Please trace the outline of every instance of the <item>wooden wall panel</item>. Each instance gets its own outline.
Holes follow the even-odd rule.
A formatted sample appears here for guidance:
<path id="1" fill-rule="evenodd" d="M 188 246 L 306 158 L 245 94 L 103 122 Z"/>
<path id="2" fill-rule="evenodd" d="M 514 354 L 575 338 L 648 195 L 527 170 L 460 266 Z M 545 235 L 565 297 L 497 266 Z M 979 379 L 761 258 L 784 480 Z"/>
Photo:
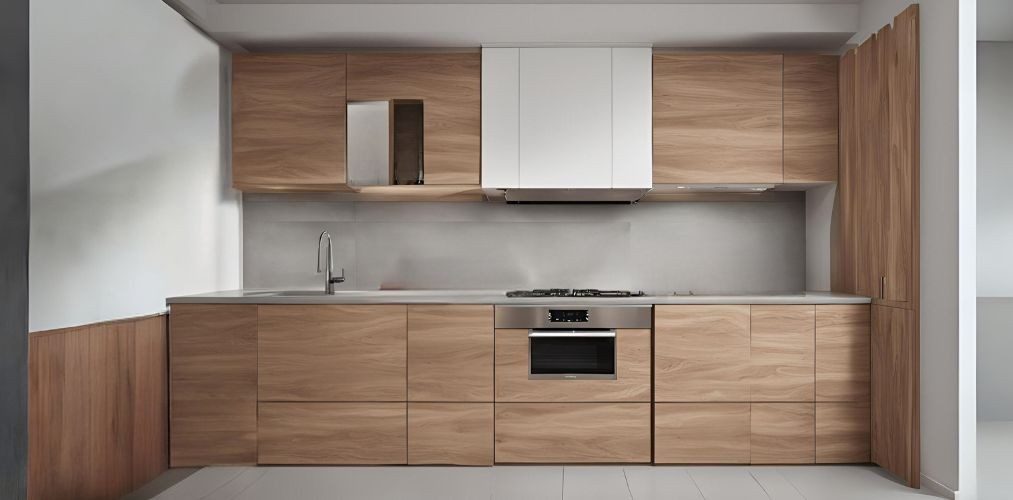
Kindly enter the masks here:
<path id="1" fill-rule="evenodd" d="M 408 53 L 354 53 L 348 55 L 347 97 L 351 100 L 422 99 L 424 108 L 424 159 L 425 183 L 437 185 L 457 184 L 476 185 L 480 183 L 481 95 L 481 53 Z"/>
<path id="2" fill-rule="evenodd" d="M 693 54 L 655 53 L 653 60 L 653 183 L 781 183 L 783 179 L 782 78 L 782 56 L 766 54 Z"/>
<path id="3" fill-rule="evenodd" d="M 346 183 L 345 151 L 346 147 L 345 119 L 345 55 L 333 53 L 313 54 L 235 54 L 233 58 L 232 79 L 232 169 L 233 187 L 245 191 L 298 190 L 334 191 Z"/>
<path id="4" fill-rule="evenodd" d="M 58 499 L 93 499 L 116 498 L 137 488 L 167 469 L 167 361 L 165 316 L 160 315 L 31 334 L 29 340 L 29 498 L 35 500 Z"/>
<path id="5" fill-rule="evenodd" d="M 314 464 L 319 465 L 336 464 L 405 464 L 407 459 L 407 422 L 406 403 L 260 403 L 258 423 L 258 464 Z"/>
<path id="6" fill-rule="evenodd" d="M 751 403 L 751 435 L 750 446 L 751 464 L 810 464 L 815 462 L 815 410 L 814 403 Z"/>
<path id="7" fill-rule="evenodd" d="M 495 408 L 496 416 L 495 426 L 496 444 L 495 454 L 497 463 L 645 463 L 651 461 L 651 403 L 497 403 Z"/>
<path id="8" fill-rule="evenodd" d="M 664 305 L 655 307 L 654 398 L 656 402 L 663 402 L 750 401 L 750 305 Z"/>
<path id="9" fill-rule="evenodd" d="M 408 403 L 408 464 L 485 465 L 492 465 L 494 461 L 494 403 Z"/>
<path id="10" fill-rule="evenodd" d="M 174 304 L 171 308 L 169 324 L 170 376 L 170 462 L 173 467 L 221 464 L 252 464 L 256 462 L 257 342 L 257 305 Z"/>
<path id="11" fill-rule="evenodd" d="M 750 316 L 751 323 L 750 342 L 750 401 L 814 401 L 815 371 L 815 305 L 752 305 Z"/>
<path id="12" fill-rule="evenodd" d="M 405 305 L 264 305 L 259 307 L 259 400 L 267 401 L 406 401 L 407 314 Z"/>
<path id="13" fill-rule="evenodd" d="M 858 138 L 856 100 L 857 57 L 855 50 L 850 50 L 841 57 L 839 72 L 839 103 L 840 107 L 839 118 L 839 178 L 832 223 L 831 240 L 831 290 L 843 293 L 855 293 L 857 276 L 856 261 L 858 227 L 857 198 L 859 191 L 857 184 L 857 144 Z"/>
<path id="14" fill-rule="evenodd" d="M 869 305 L 816 305 L 816 401 L 860 401 L 865 402 L 869 401 L 871 375 L 870 346 L 871 339 L 870 330 L 871 311 Z"/>
<path id="15" fill-rule="evenodd" d="M 494 322 L 493 307 L 486 305 L 409 305 L 407 315 L 407 345 L 408 401 L 451 402 L 493 402 L 494 334 Z"/>
<path id="16" fill-rule="evenodd" d="M 750 403 L 655 403 L 654 408 L 654 463 L 679 464 L 747 464 L 750 460 Z"/>
<path id="17" fill-rule="evenodd" d="M 838 57 L 829 55 L 784 54 L 783 90 L 784 94 L 784 145 L 784 183 L 796 183 L 834 182 L 838 180 Z"/>

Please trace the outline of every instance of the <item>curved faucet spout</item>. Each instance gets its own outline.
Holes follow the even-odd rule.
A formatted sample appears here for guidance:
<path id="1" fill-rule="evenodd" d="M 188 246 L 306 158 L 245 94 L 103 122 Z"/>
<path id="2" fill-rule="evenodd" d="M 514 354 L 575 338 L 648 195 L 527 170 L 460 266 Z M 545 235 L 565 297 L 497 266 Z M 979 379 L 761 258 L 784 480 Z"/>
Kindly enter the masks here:
<path id="1" fill-rule="evenodd" d="M 333 276 L 333 251 L 331 235 L 327 231 L 323 231 L 320 235 L 318 239 L 317 268 L 317 273 L 324 272 L 324 285 L 325 293 L 333 295 L 335 293 L 334 284 L 345 282 L 344 269 L 342 268 L 340 276 Z M 321 267 L 321 251 L 326 237 L 326 246 L 325 263 Z"/>

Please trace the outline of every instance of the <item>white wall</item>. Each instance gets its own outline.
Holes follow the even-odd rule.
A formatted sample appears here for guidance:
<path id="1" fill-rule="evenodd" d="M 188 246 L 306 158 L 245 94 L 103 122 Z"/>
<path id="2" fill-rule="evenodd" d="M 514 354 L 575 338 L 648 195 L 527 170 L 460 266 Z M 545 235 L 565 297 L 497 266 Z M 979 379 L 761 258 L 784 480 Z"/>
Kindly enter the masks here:
<path id="1" fill-rule="evenodd" d="M 978 203 L 977 207 L 978 241 L 978 278 L 977 295 L 981 297 L 1013 297 L 1013 226 L 1013 199 L 1010 195 L 1010 188 L 1013 184 L 1013 42 L 978 43 Z"/>
<path id="2" fill-rule="evenodd" d="M 921 240 L 921 300 L 920 323 L 921 357 L 921 458 L 923 482 L 926 486 L 960 491 L 961 498 L 974 498 L 975 407 L 974 402 L 975 357 L 974 338 L 974 149 L 974 63 L 975 25 L 974 0 L 921 0 L 921 118 Z M 859 31 L 851 42 L 860 43 L 912 3 L 908 0 L 864 0 L 861 6 Z"/>
<path id="3" fill-rule="evenodd" d="M 169 7 L 157 0 L 39 0 L 31 2 L 31 190 L 30 331 L 38 331 L 163 311 L 166 296 L 240 287 L 240 200 L 229 188 L 220 121 L 220 50 Z"/>

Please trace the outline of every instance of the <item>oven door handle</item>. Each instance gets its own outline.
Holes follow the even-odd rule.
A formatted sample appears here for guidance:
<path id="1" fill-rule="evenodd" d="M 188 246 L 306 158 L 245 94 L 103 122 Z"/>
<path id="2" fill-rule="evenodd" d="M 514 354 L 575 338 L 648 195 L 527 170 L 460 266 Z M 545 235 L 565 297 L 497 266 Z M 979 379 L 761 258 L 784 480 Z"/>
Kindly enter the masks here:
<path id="1" fill-rule="evenodd" d="M 528 334 L 528 338 L 616 338 L 616 330 L 600 331 L 559 330 L 541 330 L 531 329 Z"/>

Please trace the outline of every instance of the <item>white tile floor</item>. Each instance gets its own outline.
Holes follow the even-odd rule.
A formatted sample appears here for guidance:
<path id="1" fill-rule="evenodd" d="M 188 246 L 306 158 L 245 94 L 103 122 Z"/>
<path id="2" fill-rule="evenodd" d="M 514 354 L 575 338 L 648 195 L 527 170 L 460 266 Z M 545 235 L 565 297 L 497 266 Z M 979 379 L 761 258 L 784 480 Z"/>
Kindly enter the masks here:
<path id="1" fill-rule="evenodd" d="M 156 496 L 157 500 L 309 500 L 326 499 L 372 500 L 429 499 L 438 500 L 510 499 L 637 500 L 771 500 L 891 500 L 936 498 L 926 492 L 909 489 L 887 478 L 880 469 L 869 466 L 713 467 L 624 466 L 497 466 L 488 468 L 438 467 L 218 467 L 204 468 Z"/>
<path id="2" fill-rule="evenodd" d="M 978 421 L 978 431 L 977 446 L 978 454 L 978 500 L 1005 500 L 1010 498 L 1013 493 L 1013 449 L 1013 422 L 986 422 Z"/>

